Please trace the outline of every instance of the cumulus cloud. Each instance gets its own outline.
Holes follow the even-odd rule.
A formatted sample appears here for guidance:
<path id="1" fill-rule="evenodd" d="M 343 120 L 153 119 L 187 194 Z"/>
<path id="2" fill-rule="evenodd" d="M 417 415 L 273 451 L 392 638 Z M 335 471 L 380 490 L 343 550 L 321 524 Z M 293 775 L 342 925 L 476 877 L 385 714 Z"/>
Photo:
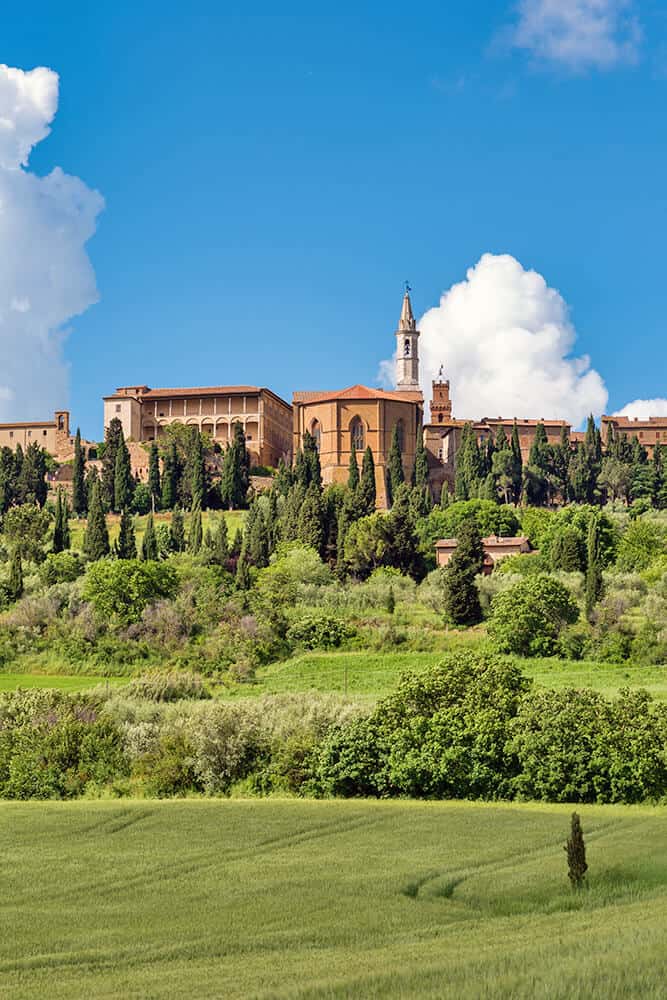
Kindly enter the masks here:
<path id="1" fill-rule="evenodd" d="M 519 0 L 517 7 L 518 19 L 510 34 L 512 46 L 528 51 L 538 64 L 558 65 L 575 72 L 591 69 L 608 69 L 637 61 L 642 35 L 640 24 L 635 14 L 633 0 Z"/>
<path id="2" fill-rule="evenodd" d="M 627 404 L 621 409 L 614 414 L 618 416 L 626 416 L 634 419 L 645 420 L 651 417 L 667 417 L 667 399 L 661 398 L 656 398 L 647 400 L 639 399 L 635 400 Z"/>
<path id="3" fill-rule="evenodd" d="M 494 417 L 565 418 L 578 427 L 589 413 L 602 414 L 609 396 L 599 373 L 591 368 L 588 356 L 572 357 L 576 335 L 565 300 L 536 271 L 527 271 L 513 256 L 486 254 L 467 274 L 466 279 L 443 293 L 438 306 L 429 310 L 419 321 L 422 384 L 426 398 L 431 398 L 431 383 L 443 363 L 445 376 L 450 379 L 454 416 L 466 419 Z M 381 379 L 394 371 L 391 361 L 382 363 Z"/>
<path id="4" fill-rule="evenodd" d="M 62 351 L 68 322 L 98 300 L 94 271 L 84 247 L 95 230 L 97 216 L 104 206 L 102 196 L 59 168 L 41 178 L 26 169 L 31 149 L 48 134 L 58 103 L 58 75 L 43 67 L 27 72 L 0 64 L 0 253 L 3 263 L 0 272 L 0 421 L 19 419 L 42 419 L 68 403 L 68 371 Z"/>

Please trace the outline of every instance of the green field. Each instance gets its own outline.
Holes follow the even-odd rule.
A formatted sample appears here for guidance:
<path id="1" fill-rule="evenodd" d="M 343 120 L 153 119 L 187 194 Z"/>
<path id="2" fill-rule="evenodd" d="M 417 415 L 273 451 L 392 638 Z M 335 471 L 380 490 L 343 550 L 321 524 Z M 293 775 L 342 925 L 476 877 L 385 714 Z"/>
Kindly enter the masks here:
<path id="1" fill-rule="evenodd" d="M 590 889 L 574 894 L 568 886 L 563 848 L 571 811 L 567 806 L 493 805 L 454 803 L 181 800 L 166 802 L 3 803 L 0 807 L 4 931 L 0 938 L 0 978 L 3 998 L 255 998 L 405 997 L 500 998 L 656 998 L 665 996 L 667 905 L 667 808 L 581 807 L 588 848 Z"/>
<path id="2" fill-rule="evenodd" d="M 88 689 L 101 685 L 107 685 L 114 687 L 127 682 L 127 678 L 75 675 L 50 675 L 30 674 L 0 673 L 0 691 L 16 690 L 18 688 L 56 688 L 60 690 L 72 692 Z"/>
<path id="3" fill-rule="evenodd" d="M 393 689 L 402 671 L 425 669 L 438 663 L 443 657 L 443 652 L 401 652 L 333 651 L 302 654 L 282 663 L 272 665 L 259 672 L 258 680 L 251 690 L 257 693 L 270 693 L 314 690 L 338 692 L 378 698 Z M 658 700 L 667 701 L 667 666 L 642 667 L 626 664 L 616 665 L 554 659 L 519 660 L 523 672 L 545 687 L 590 687 L 612 697 L 623 687 L 645 687 Z M 247 688 L 240 688 L 240 693 L 251 693 Z"/>

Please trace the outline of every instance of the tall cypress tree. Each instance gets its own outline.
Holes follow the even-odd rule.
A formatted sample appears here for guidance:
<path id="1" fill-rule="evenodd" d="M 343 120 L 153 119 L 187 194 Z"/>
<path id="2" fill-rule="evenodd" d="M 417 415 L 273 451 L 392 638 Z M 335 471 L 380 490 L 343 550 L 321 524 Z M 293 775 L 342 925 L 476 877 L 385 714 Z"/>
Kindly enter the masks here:
<path id="1" fill-rule="evenodd" d="M 105 434 L 105 446 L 102 461 L 102 479 L 101 483 L 102 499 L 107 508 L 114 509 L 115 497 L 115 486 L 116 458 L 119 445 L 124 439 L 122 424 L 120 418 L 114 417 L 110 422 Z"/>
<path id="2" fill-rule="evenodd" d="M 293 483 L 293 476 L 292 471 L 281 457 L 278 464 L 278 468 L 274 483 L 275 489 L 279 495 L 286 496 Z"/>
<path id="3" fill-rule="evenodd" d="M 316 482 L 311 482 L 307 490 L 299 512 L 297 528 L 297 537 L 299 541 L 321 553 L 323 549 L 324 540 L 323 506 L 321 492 Z"/>
<path id="4" fill-rule="evenodd" d="M 245 436 L 242 425 L 236 421 L 233 426 L 233 438 L 224 455 L 221 483 L 221 495 L 223 506 L 233 510 L 245 506 L 249 485 L 249 477 L 250 465 Z"/>
<path id="5" fill-rule="evenodd" d="M 13 602 L 19 600 L 23 594 L 24 588 L 24 582 L 21 553 L 18 547 L 14 549 L 10 566 L 10 574 L 7 588 L 9 599 Z"/>
<path id="6" fill-rule="evenodd" d="M 278 497 L 275 489 L 268 490 L 268 501 L 265 519 L 270 553 L 274 551 L 279 541 L 280 527 L 278 509 Z"/>
<path id="7" fill-rule="evenodd" d="M 359 488 L 359 504 L 363 515 L 370 515 L 375 511 L 376 501 L 376 490 L 375 467 L 373 455 L 371 448 L 367 446 L 364 453 L 362 464 L 362 470 Z"/>
<path id="8" fill-rule="evenodd" d="M 536 426 L 535 437 L 530 450 L 527 466 L 524 470 L 524 480 L 526 497 L 529 503 L 535 506 L 540 506 L 546 503 L 550 496 L 550 477 L 552 453 L 544 425 L 541 421 Z"/>
<path id="9" fill-rule="evenodd" d="M 156 561 L 159 555 L 153 515 L 152 512 L 148 515 L 146 527 L 142 541 L 141 552 L 143 561 Z"/>
<path id="10" fill-rule="evenodd" d="M 118 559 L 128 560 L 137 558 L 137 553 L 136 538 L 133 519 L 128 510 L 126 508 L 121 514 L 119 535 L 116 544 L 116 555 Z"/>
<path id="11" fill-rule="evenodd" d="M 115 513 L 120 513 L 131 505 L 135 486 L 132 475 L 130 456 L 121 428 L 116 450 L 115 470 L 112 509 Z"/>
<path id="12" fill-rule="evenodd" d="M 224 566 L 229 558 L 229 544 L 227 524 L 225 517 L 221 515 L 213 539 L 213 549 L 212 553 L 213 561 L 220 566 Z"/>
<path id="13" fill-rule="evenodd" d="M 18 476 L 16 489 L 18 502 L 36 504 L 40 507 L 44 506 L 48 493 L 48 485 L 46 481 L 46 454 L 36 442 L 32 442 L 27 448 L 21 463 L 21 470 Z"/>
<path id="14" fill-rule="evenodd" d="M 265 520 L 260 505 L 256 502 L 251 505 L 246 522 L 245 533 L 245 542 L 249 560 L 256 568 L 263 568 L 267 566 L 269 561 L 269 540 Z"/>
<path id="15" fill-rule="evenodd" d="M 587 537 L 586 598 L 586 611 L 589 619 L 595 606 L 598 602 L 602 594 L 603 584 L 600 545 L 600 532 L 599 517 L 596 515 L 590 518 Z"/>
<path id="16" fill-rule="evenodd" d="M 168 445 L 163 460 L 163 470 L 161 496 L 161 505 L 163 510 L 171 510 L 177 505 L 180 470 L 180 461 L 175 441 L 171 440 Z"/>
<path id="17" fill-rule="evenodd" d="M 444 594 L 444 611 L 449 620 L 458 625 L 472 625 L 481 621 L 482 615 L 478 591 L 475 582 L 475 576 L 483 570 L 484 552 L 477 522 L 473 517 L 460 524 L 457 536 L 457 546 L 444 570 L 445 589 Z"/>
<path id="18" fill-rule="evenodd" d="M 81 440 L 80 428 L 77 429 L 74 446 L 73 474 L 72 485 L 72 502 L 73 510 L 77 517 L 83 517 L 87 510 L 87 493 L 85 487 L 85 462 Z"/>
<path id="19" fill-rule="evenodd" d="M 472 424 L 466 423 L 463 428 L 459 447 L 456 456 L 455 495 L 457 500 L 463 500 L 472 499 L 478 496 L 482 477 L 482 464 L 477 439 Z"/>
<path id="20" fill-rule="evenodd" d="M 513 478 L 513 496 L 514 502 L 518 504 L 521 498 L 523 483 L 523 460 L 518 429 L 516 421 L 514 421 L 510 442 L 513 459 L 513 468 L 512 472 Z"/>
<path id="21" fill-rule="evenodd" d="M 424 445 L 423 430 L 423 425 L 420 423 L 418 430 L 414 467 L 412 480 L 415 487 L 422 492 L 428 485 L 429 473 L 427 452 Z"/>
<path id="22" fill-rule="evenodd" d="M 303 436 L 303 450 L 302 452 L 305 469 L 306 486 L 314 483 L 320 491 L 321 489 L 321 471 L 320 458 L 316 440 L 310 432 L 306 431 Z"/>
<path id="23" fill-rule="evenodd" d="M 238 558 L 236 570 L 236 586 L 239 591 L 247 591 L 250 587 L 251 583 L 250 570 L 250 564 L 247 545 L 245 541 L 242 544 Z"/>
<path id="24" fill-rule="evenodd" d="M 101 494 L 101 484 L 96 477 L 93 481 L 92 492 L 89 504 L 88 520 L 84 538 L 84 553 L 92 561 L 96 561 L 109 555 L 110 549 L 108 532 Z"/>
<path id="25" fill-rule="evenodd" d="M 149 465 L 148 482 L 153 504 L 155 510 L 160 510 L 162 492 L 161 485 L 159 450 L 155 440 L 151 445 L 149 453 Z"/>
<path id="26" fill-rule="evenodd" d="M 200 552 L 202 545 L 203 538 L 202 523 L 202 516 L 201 509 L 195 506 L 191 512 L 190 527 L 188 538 L 188 550 L 191 554 L 196 555 Z"/>
<path id="27" fill-rule="evenodd" d="M 200 511 L 205 505 L 205 463 L 202 436 L 196 427 L 191 427 L 187 445 L 186 468 L 186 474 L 188 482 L 188 490 L 191 501 L 193 507 L 199 507 Z"/>
<path id="28" fill-rule="evenodd" d="M 360 482 L 356 448 L 354 442 L 352 440 L 350 453 L 348 479 L 348 488 L 353 492 L 357 490 Z"/>
<path id="29" fill-rule="evenodd" d="M 181 552 L 185 551 L 186 545 L 185 529 L 183 515 L 180 508 L 177 506 L 173 509 L 170 527 L 170 546 L 174 552 Z"/>
<path id="30" fill-rule="evenodd" d="M 399 488 L 404 482 L 404 473 L 401 448 L 400 444 L 398 424 L 393 427 L 387 470 L 387 481 L 390 505 Z"/>
<path id="31" fill-rule="evenodd" d="M 654 471 L 648 460 L 648 455 L 646 450 L 635 435 L 632 441 L 632 465 L 631 474 L 630 497 L 633 502 L 640 499 L 652 499 L 654 494 Z"/>
<path id="32" fill-rule="evenodd" d="M 55 520 L 53 538 L 53 552 L 58 553 L 70 548 L 69 511 L 67 501 L 62 492 L 62 490 L 58 490 L 56 505 Z"/>

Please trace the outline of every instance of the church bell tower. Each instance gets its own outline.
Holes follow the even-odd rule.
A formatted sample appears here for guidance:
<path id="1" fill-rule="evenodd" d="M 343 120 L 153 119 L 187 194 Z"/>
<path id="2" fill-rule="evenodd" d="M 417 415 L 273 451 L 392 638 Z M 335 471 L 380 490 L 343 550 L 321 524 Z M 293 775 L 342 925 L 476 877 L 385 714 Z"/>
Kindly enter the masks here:
<path id="1" fill-rule="evenodd" d="M 419 334 L 412 310 L 409 287 L 406 283 L 406 290 L 404 295 L 398 328 L 396 332 L 397 343 L 396 364 L 396 389 L 416 392 L 420 391 L 419 380 L 419 368 L 418 345 Z"/>

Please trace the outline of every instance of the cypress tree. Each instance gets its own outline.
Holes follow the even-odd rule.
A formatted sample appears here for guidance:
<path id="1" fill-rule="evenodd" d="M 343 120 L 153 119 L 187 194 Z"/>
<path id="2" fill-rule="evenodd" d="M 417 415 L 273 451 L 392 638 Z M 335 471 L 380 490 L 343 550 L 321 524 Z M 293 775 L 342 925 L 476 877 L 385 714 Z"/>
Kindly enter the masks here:
<path id="1" fill-rule="evenodd" d="M 116 555 L 118 559 L 128 560 L 137 558 L 137 553 L 136 538 L 133 519 L 128 510 L 124 509 L 121 516 L 119 535 L 116 544 Z"/>
<path id="2" fill-rule="evenodd" d="M 177 504 L 180 473 L 180 462 L 175 441 L 171 440 L 164 455 L 161 497 L 161 505 L 163 510 L 173 510 Z"/>
<path id="3" fill-rule="evenodd" d="M 564 848 L 567 854 L 568 866 L 568 877 L 573 889 L 578 890 L 583 886 L 588 868 L 586 857 L 585 843 L 579 815 L 575 811 L 571 818 L 571 826 L 570 835 Z"/>
<path id="4" fill-rule="evenodd" d="M 514 421 L 510 442 L 513 459 L 513 467 L 512 471 L 513 483 L 513 499 L 516 504 L 520 503 L 523 483 L 523 460 L 518 429 L 516 421 Z"/>
<path id="5" fill-rule="evenodd" d="M 319 452 L 317 447 L 317 443 L 313 435 L 306 431 L 303 437 L 303 456 L 307 469 L 307 485 L 314 483 L 321 490 L 321 468 Z"/>
<path id="6" fill-rule="evenodd" d="M 402 456 L 399 437 L 398 423 L 393 427 L 387 470 L 388 499 L 391 504 L 399 488 L 404 482 L 404 474 Z"/>
<path id="7" fill-rule="evenodd" d="M 185 551 L 186 546 L 185 529 L 183 515 L 181 509 L 177 506 L 175 506 L 172 513 L 170 528 L 170 546 L 174 552 L 181 552 Z"/>
<path id="8" fill-rule="evenodd" d="M 407 484 L 401 484 L 396 492 L 393 506 L 390 513 L 387 517 L 387 535 L 389 540 L 386 558 L 389 564 L 403 573 L 408 574 L 418 581 L 422 578 L 424 567 L 415 528 L 415 522 L 410 503 L 410 490 Z"/>
<path id="9" fill-rule="evenodd" d="M 569 480 L 569 469 L 571 454 L 570 440 L 567 426 L 563 425 L 561 429 L 560 440 L 558 445 L 552 449 L 552 459 L 554 479 L 554 485 L 559 495 L 562 503 L 566 503 L 568 498 Z"/>
<path id="10" fill-rule="evenodd" d="M 551 549 L 551 569 L 567 572 L 580 572 L 584 570 L 586 563 L 586 553 L 583 538 L 575 528 L 565 527 L 554 539 Z"/>
<path id="11" fill-rule="evenodd" d="M 654 471 L 648 460 L 648 455 L 646 450 L 635 435 L 632 441 L 632 463 L 630 493 L 630 497 L 633 502 L 640 499 L 652 499 L 654 494 Z"/>
<path id="12" fill-rule="evenodd" d="M 227 524 L 224 516 L 221 516 L 218 523 L 213 539 L 213 561 L 220 566 L 224 566 L 229 558 L 229 544 Z"/>
<path id="13" fill-rule="evenodd" d="M 422 492 L 428 485 L 429 476 L 428 459 L 423 437 L 423 425 L 420 423 L 418 430 L 413 477 L 413 485 Z"/>
<path id="14" fill-rule="evenodd" d="M 63 495 L 62 490 L 58 490 L 56 505 L 56 509 L 53 540 L 53 552 L 58 553 L 70 548 L 69 510 L 67 500 Z"/>
<path id="15" fill-rule="evenodd" d="M 455 496 L 457 500 L 466 500 L 476 498 L 479 492 L 482 469 L 478 443 L 471 423 L 466 423 L 463 428 L 460 443 L 456 457 Z"/>
<path id="16" fill-rule="evenodd" d="M 356 448 L 353 440 L 351 446 L 349 463 L 348 482 L 347 484 L 349 489 L 354 492 L 358 489 L 360 482 Z"/>
<path id="17" fill-rule="evenodd" d="M 108 532 L 101 494 L 101 485 L 98 478 L 94 478 L 92 486 L 92 491 L 89 504 L 88 519 L 84 539 L 84 552 L 90 561 L 96 561 L 109 555 L 110 549 Z"/>
<path id="18" fill-rule="evenodd" d="M 550 494 L 550 474 L 552 454 L 543 422 L 538 422 L 533 443 L 530 450 L 528 461 L 524 474 L 524 480 L 526 496 L 529 503 L 535 506 L 541 506 L 548 501 Z"/>
<path id="19" fill-rule="evenodd" d="M 657 509 L 662 510 L 667 509 L 667 464 L 665 460 L 665 453 L 661 444 L 656 444 L 654 452 L 654 504 Z"/>
<path id="20" fill-rule="evenodd" d="M 237 528 L 230 551 L 230 556 L 233 558 L 239 558 L 242 549 L 243 539 L 243 533 L 241 528 Z"/>
<path id="21" fill-rule="evenodd" d="M 586 612 L 589 619 L 595 606 L 602 595 L 603 585 L 600 545 L 600 531 L 599 518 L 596 514 L 589 521 L 587 540 L 586 596 Z"/>
<path id="22" fill-rule="evenodd" d="M 17 479 L 16 489 L 18 502 L 23 503 L 37 504 L 40 508 L 44 506 L 48 493 L 48 486 L 46 480 L 46 454 L 36 442 L 32 442 L 27 448 L 21 463 L 21 469 Z"/>
<path id="23" fill-rule="evenodd" d="M 265 520 L 260 505 L 255 502 L 251 507 L 248 514 L 245 531 L 245 540 L 249 560 L 256 568 L 263 568 L 267 566 L 269 561 L 269 543 Z"/>
<path id="24" fill-rule="evenodd" d="M 85 486 L 85 461 L 81 441 L 80 429 L 78 427 L 75 438 L 74 451 L 72 489 L 72 502 L 73 510 L 77 517 L 83 517 L 87 510 L 87 494 Z"/>
<path id="25" fill-rule="evenodd" d="M 311 482 L 307 490 L 298 516 L 297 531 L 297 537 L 299 541 L 321 553 L 323 548 L 324 538 L 323 509 L 322 499 L 320 490 L 315 482 Z"/>
<path id="26" fill-rule="evenodd" d="M 203 510 L 205 503 L 205 463 L 202 437 L 197 427 L 191 427 L 187 444 L 186 469 L 186 474 L 188 482 L 188 491 L 192 506 Z"/>
<path id="27" fill-rule="evenodd" d="M 149 453 L 149 464 L 148 483 L 152 499 L 154 509 L 159 510 L 161 503 L 162 488 L 161 484 L 159 452 L 157 444 L 154 440 L 151 445 Z"/>
<path id="28" fill-rule="evenodd" d="M 241 544 L 241 548 L 237 563 L 236 572 L 236 586 L 238 590 L 243 591 L 249 590 L 251 583 L 249 555 L 245 541 Z"/>
<path id="29" fill-rule="evenodd" d="M 444 610 L 447 618 L 455 624 L 462 625 L 472 625 L 481 621 L 482 614 L 478 591 L 475 582 L 476 575 L 482 572 L 484 560 L 484 552 L 477 522 L 473 517 L 460 524 L 457 536 L 457 546 L 444 570 Z"/>
<path id="30" fill-rule="evenodd" d="M 242 425 L 236 421 L 233 426 L 233 434 L 232 441 L 226 450 L 224 457 L 220 490 L 223 506 L 232 510 L 241 508 L 245 505 L 250 481 L 249 476 L 250 467 L 245 436 Z"/>
<path id="31" fill-rule="evenodd" d="M 278 497 L 275 489 L 268 490 L 268 501 L 265 519 L 270 554 L 274 551 L 278 543 L 280 531 L 280 527 L 278 509 Z"/>
<path id="32" fill-rule="evenodd" d="M 350 524 L 349 517 L 344 504 L 338 512 L 336 539 L 336 574 L 340 580 L 344 579 L 347 569 L 344 552 L 346 534 Z"/>
<path id="33" fill-rule="evenodd" d="M 10 572 L 7 590 L 10 601 L 14 602 L 19 600 L 23 594 L 24 588 L 22 561 L 20 549 L 16 548 L 13 553 L 10 568 Z"/>
<path id="34" fill-rule="evenodd" d="M 282 496 L 286 496 L 293 483 L 293 478 L 292 471 L 282 458 L 279 461 L 277 473 L 274 484 L 276 492 Z"/>
<path id="35" fill-rule="evenodd" d="M 141 547 L 141 556 L 144 561 L 156 561 L 159 555 L 157 539 L 155 530 L 154 519 L 152 511 L 148 516 Z"/>
<path id="36" fill-rule="evenodd" d="M 105 447 L 102 462 L 101 496 L 104 504 L 108 509 L 114 509 L 115 497 L 116 456 L 121 440 L 124 442 L 124 437 L 122 424 L 119 418 L 114 417 L 110 422 L 105 434 Z"/>
<path id="37" fill-rule="evenodd" d="M 202 545 L 203 538 L 202 525 L 202 515 L 200 507 L 194 507 L 191 514 L 190 527 L 188 538 L 188 550 L 191 554 L 196 555 L 200 552 Z"/>
<path id="38" fill-rule="evenodd" d="M 363 457 L 361 478 L 359 486 L 359 505 L 363 515 L 369 515 L 374 513 L 376 504 L 376 489 L 375 468 L 373 454 L 370 446 L 367 446 Z"/>
<path id="39" fill-rule="evenodd" d="M 132 477 L 130 455 L 121 429 L 116 450 L 115 469 L 112 508 L 113 512 L 120 512 L 129 507 L 132 501 L 135 485 Z"/>

